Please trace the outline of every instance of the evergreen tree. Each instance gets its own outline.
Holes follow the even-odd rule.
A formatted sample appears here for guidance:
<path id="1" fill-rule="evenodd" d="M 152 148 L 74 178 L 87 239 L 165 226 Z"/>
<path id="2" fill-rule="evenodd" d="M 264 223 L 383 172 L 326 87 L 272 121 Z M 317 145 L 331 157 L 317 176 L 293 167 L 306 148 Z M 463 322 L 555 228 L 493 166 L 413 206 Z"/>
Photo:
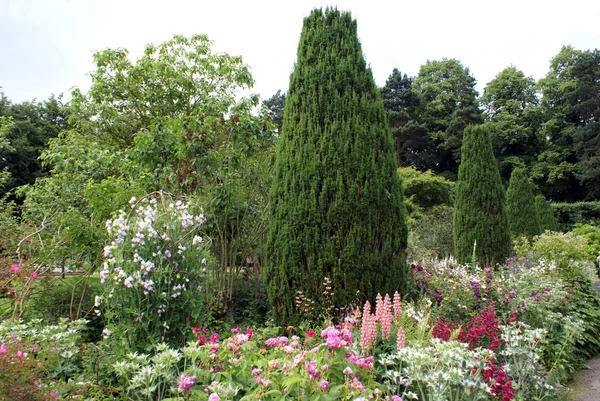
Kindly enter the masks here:
<path id="1" fill-rule="evenodd" d="M 540 226 L 540 231 L 542 232 L 546 230 L 557 231 L 558 229 L 558 222 L 550 204 L 542 194 L 535 196 L 535 203 Z"/>
<path id="2" fill-rule="evenodd" d="M 425 168 L 454 180 L 459 166 L 463 131 L 467 125 L 483 123 L 483 116 L 478 107 L 477 98 L 478 94 L 475 89 L 476 81 L 468 69 L 455 59 L 443 59 L 438 61 L 427 61 L 420 69 L 418 75 L 413 82 L 413 90 L 418 94 L 420 101 L 418 112 L 420 122 L 425 126 L 435 154 L 431 164 Z"/>
<path id="3" fill-rule="evenodd" d="M 394 69 L 392 73 L 388 78 L 385 85 L 381 90 L 382 97 L 392 134 L 396 141 L 397 159 L 398 167 L 412 166 L 419 170 L 423 171 L 435 162 L 435 155 L 431 141 L 427 134 L 427 130 L 424 125 L 419 122 L 417 114 L 417 108 L 420 102 L 417 94 L 412 88 L 412 79 L 406 75 L 402 75 L 398 69 Z"/>
<path id="4" fill-rule="evenodd" d="M 283 128 L 279 139 L 274 178 L 270 198 L 270 219 L 267 240 L 267 272 L 268 293 L 275 321 L 290 324 L 298 319 L 295 297 L 298 290 L 321 306 L 324 277 L 331 278 L 335 305 L 342 306 L 374 298 L 377 293 L 401 291 L 406 271 L 405 252 L 407 233 L 401 183 L 396 171 L 396 155 L 381 98 L 365 60 L 357 36 L 357 25 L 349 13 L 329 9 L 313 11 L 304 21 L 297 54 L 298 59 L 292 74 L 285 102 Z"/>
<path id="5" fill-rule="evenodd" d="M 506 202 L 509 226 L 510 232 L 513 237 L 525 236 L 530 237 L 541 233 L 539 220 L 535 203 L 535 197 L 533 191 L 533 187 L 524 168 L 518 167 L 512 171 L 506 195 Z"/>
<path id="6" fill-rule="evenodd" d="M 271 117 L 274 124 L 276 125 L 278 133 L 281 133 L 283 121 L 283 112 L 285 101 L 285 93 L 282 93 L 279 89 L 274 95 L 267 99 L 262 102 L 262 106 L 267 108 L 269 116 Z"/>
<path id="7" fill-rule="evenodd" d="M 461 163 L 459 167 L 453 218 L 453 231 L 455 255 L 458 262 L 462 264 L 472 261 L 474 249 L 476 261 L 479 265 L 491 266 L 502 262 L 509 255 L 511 246 L 505 209 L 504 189 L 502 185 L 496 161 L 493 155 L 489 134 L 484 125 L 470 126 L 465 129 L 461 151 Z"/>

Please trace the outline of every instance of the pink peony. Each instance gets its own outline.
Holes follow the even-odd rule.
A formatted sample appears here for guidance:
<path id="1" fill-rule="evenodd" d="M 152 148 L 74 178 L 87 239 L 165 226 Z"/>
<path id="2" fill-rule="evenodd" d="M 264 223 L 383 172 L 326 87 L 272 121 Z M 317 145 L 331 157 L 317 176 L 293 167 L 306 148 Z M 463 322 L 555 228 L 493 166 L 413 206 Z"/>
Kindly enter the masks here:
<path id="1" fill-rule="evenodd" d="M 344 374 L 347 375 L 352 375 L 353 372 L 351 368 L 350 367 L 346 367 L 343 371 Z"/>
<path id="2" fill-rule="evenodd" d="M 208 399 L 208 401 L 220 401 L 220 396 L 216 393 L 211 393 L 211 394 Z"/>
<path id="3" fill-rule="evenodd" d="M 6 345 L 2 345 L 1 347 L 0 345 L 0 354 L 8 354 L 9 350 L 7 346 Z"/>
<path id="4" fill-rule="evenodd" d="M 236 327 L 231 329 L 231 333 L 236 334 L 241 332 L 241 328 L 240 327 Z"/>
<path id="5" fill-rule="evenodd" d="M 324 380 L 323 380 L 319 382 L 319 384 L 323 391 L 327 391 L 329 387 L 329 385 L 328 381 Z"/>
<path id="6" fill-rule="evenodd" d="M 191 389 L 195 383 L 196 381 L 196 376 L 189 376 L 184 373 L 181 376 L 179 384 L 179 391 L 186 391 Z"/>
<path id="7" fill-rule="evenodd" d="M 22 267 L 18 264 L 12 264 L 10 268 L 11 271 L 15 273 Z"/>
<path id="8" fill-rule="evenodd" d="M 219 339 L 219 334 L 217 333 L 213 333 L 212 335 L 211 333 L 210 340 L 213 342 L 217 342 Z"/>
<path id="9" fill-rule="evenodd" d="M 327 337 L 326 344 L 329 348 L 336 349 L 341 347 L 341 343 L 340 338 L 336 335 L 331 334 Z"/>
<path id="10" fill-rule="evenodd" d="M 16 355 L 17 358 L 22 359 L 24 358 L 24 354 L 22 350 L 17 350 Z"/>

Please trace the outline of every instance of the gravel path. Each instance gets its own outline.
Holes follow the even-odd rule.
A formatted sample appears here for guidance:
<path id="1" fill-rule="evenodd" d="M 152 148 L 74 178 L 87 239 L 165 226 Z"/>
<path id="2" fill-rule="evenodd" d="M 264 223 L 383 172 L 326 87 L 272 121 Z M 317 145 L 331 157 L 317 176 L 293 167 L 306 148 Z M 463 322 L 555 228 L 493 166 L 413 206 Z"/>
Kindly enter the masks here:
<path id="1" fill-rule="evenodd" d="M 572 391 L 570 401 L 600 401 L 600 356 L 597 356 L 587 362 L 590 369 L 581 371 L 576 373 L 573 380 L 569 386 Z M 595 283 L 600 294 L 600 281 Z"/>

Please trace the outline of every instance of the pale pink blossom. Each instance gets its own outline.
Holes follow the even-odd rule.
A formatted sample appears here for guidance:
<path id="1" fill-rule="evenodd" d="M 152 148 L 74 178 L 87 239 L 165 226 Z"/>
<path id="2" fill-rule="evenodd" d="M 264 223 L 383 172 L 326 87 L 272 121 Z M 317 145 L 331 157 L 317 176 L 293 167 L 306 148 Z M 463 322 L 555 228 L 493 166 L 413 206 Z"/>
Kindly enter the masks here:
<path id="1" fill-rule="evenodd" d="M 340 338 L 337 336 L 331 334 L 327 337 L 326 344 L 329 348 L 336 349 L 341 347 L 341 345 Z"/>
<path id="2" fill-rule="evenodd" d="M 211 394 L 208 399 L 208 401 L 220 401 L 220 396 L 216 393 L 211 393 Z"/>
<path id="3" fill-rule="evenodd" d="M 394 295 L 393 301 L 394 317 L 397 322 L 400 319 L 401 313 L 401 299 L 400 295 L 397 290 Z"/>
<path id="4" fill-rule="evenodd" d="M 323 380 L 319 382 L 319 384 L 323 391 L 327 391 L 329 387 L 329 385 L 328 381 L 324 380 Z"/>
<path id="5" fill-rule="evenodd" d="M 405 332 L 403 328 L 401 326 L 398 330 L 397 335 L 397 349 L 399 350 L 404 348 L 405 346 Z"/>
<path id="6" fill-rule="evenodd" d="M 184 373 L 182 373 L 179 384 L 179 391 L 186 391 L 191 389 L 195 383 L 196 381 L 196 376 L 189 376 Z"/>

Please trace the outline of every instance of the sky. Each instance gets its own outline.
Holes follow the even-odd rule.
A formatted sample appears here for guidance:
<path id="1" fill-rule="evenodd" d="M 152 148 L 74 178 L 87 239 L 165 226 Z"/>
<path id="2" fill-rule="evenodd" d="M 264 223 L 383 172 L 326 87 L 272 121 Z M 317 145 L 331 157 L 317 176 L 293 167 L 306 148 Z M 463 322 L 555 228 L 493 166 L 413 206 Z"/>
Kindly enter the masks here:
<path id="1" fill-rule="evenodd" d="M 538 80 L 548 72 L 550 59 L 566 44 L 584 50 L 600 47 L 600 0 L 506 0 L 498 1 L 474 0 L 332 0 L 323 3 L 316 0 L 164 0 L 0 0 L 0 90 L 14 102 L 46 99 L 52 94 L 68 93 L 75 86 L 87 91 L 91 83 L 89 72 L 93 70 L 93 52 L 107 48 L 127 48 L 133 61 L 141 54 L 147 43 L 159 44 L 177 34 L 190 35 L 203 32 L 214 42 L 213 50 L 241 56 L 250 67 L 256 83 L 252 91 L 267 99 L 279 89 L 286 90 L 295 59 L 303 19 L 316 7 L 336 6 L 342 10 L 350 11 L 357 20 L 359 37 L 365 57 L 372 69 L 377 85 L 382 86 L 394 68 L 413 77 L 427 60 L 458 59 L 478 81 L 477 89 L 482 93 L 485 85 L 506 67 L 513 65 Z"/>

